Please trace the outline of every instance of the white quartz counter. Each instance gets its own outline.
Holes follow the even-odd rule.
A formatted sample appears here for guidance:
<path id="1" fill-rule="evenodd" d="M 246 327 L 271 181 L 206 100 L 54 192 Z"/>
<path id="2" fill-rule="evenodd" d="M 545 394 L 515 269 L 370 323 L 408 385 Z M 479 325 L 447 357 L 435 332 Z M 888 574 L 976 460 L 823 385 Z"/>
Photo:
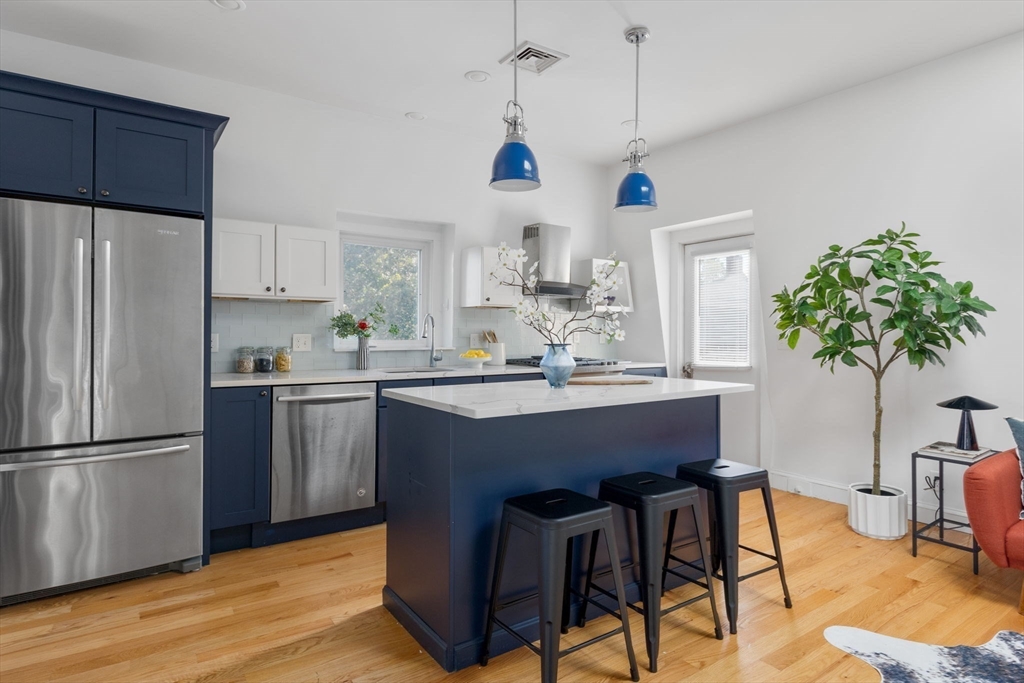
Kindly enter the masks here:
<path id="1" fill-rule="evenodd" d="M 378 368 L 367 370 L 325 370 L 295 371 L 288 373 L 212 373 L 211 378 L 211 388 L 280 385 L 374 382 L 392 380 L 431 379 L 449 377 L 486 376 L 513 374 L 536 374 L 540 372 L 539 368 L 519 365 L 492 366 L 484 365 L 480 370 L 467 366 L 443 366 L 429 372 L 400 371 L 403 368 Z M 663 368 L 665 363 L 643 362 L 631 362 L 623 365 L 628 369 Z"/>
<path id="2" fill-rule="evenodd" d="M 699 380 L 652 378 L 652 384 L 583 386 L 574 384 L 559 390 L 551 389 L 544 380 L 472 385 L 441 386 L 383 390 L 383 395 L 389 399 L 403 401 L 462 416 L 477 419 L 643 403 L 752 391 L 754 385 Z"/>

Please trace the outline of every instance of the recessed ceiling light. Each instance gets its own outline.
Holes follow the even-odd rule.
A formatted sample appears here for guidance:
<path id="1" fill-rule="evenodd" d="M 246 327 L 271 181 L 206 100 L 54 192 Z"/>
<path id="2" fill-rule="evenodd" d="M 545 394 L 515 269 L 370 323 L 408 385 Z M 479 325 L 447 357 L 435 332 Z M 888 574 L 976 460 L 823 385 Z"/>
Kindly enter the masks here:
<path id="1" fill-rule="evenodd" d="M 412 111 L 405 113 L 405 117 L 412 120 L 416 121 L 420 121 L 424 120 L 428 118 L 426 114 L 419 112 Z"/>
<path id="2" fill-rule="evenodd" d="M 243 0 L 210 0 L 211 3 L 222 9 L 232 11 L 241 11 L 246 9 L 246 2 Z"/>
<path id="3" fill-rule="evenodd" d="M 491 78 L 490 74 L 486 72 L 478 70 L 472 70 L 465 73 L 464 76 L 468 81 L 479 83 L 487 81 Z"/>

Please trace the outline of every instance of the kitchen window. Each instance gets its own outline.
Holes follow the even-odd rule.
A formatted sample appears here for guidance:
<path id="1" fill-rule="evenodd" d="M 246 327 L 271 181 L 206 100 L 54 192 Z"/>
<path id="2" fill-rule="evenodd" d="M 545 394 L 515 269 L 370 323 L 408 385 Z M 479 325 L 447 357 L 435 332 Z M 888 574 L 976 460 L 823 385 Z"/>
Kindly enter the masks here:
<path id="1" fill-rule="evenodd" d="M 432 243 L 425 241 L 372 237 L 364 235 L 349 235 L 343 233 L 341 239 L 339 278 L 340 304 L 345 305 L 357 318 L 368 314 L 379 301 L 385 308 L 385 323 L 374 333 L 371 343 L 379 349 L 401 349 L 422 348 L 424 343 L 420 336 L 421 321 L 428 311 L 431 288 L 430 270 Z M 336 349 L 345 351 L 355 347 L 354 338 L 336 341 Z M 392 325 L 396 326 L 395 335 L 390 330 Z"/>
<path id="2" fill-rule="evenodd" d="M 695 367 L 745 368 L 750 366 L 750 330 L 751 292 L 750 278 L 751 250 L 745 249 L 700 253 L 695 248 L 687 257 L 690 282 L 690 360 Z"/>

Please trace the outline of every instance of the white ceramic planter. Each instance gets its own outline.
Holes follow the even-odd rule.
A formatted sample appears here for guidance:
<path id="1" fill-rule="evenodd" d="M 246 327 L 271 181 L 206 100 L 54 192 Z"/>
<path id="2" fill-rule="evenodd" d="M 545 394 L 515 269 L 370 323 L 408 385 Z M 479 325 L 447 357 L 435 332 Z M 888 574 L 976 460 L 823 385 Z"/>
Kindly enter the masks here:
<path id="1" fill-rule="evenodd" d="M 901 538 L 907 534 L 907 495 L 902 489 L 882 485 L 881 489 L 894 495 L 870 495 L 871 483 L 854 483 L 849 486 L 848 522 L 850 527 L 859 534 L 872 538 L 884 540 L 893 540 Z M 863 493 L 857 489 L 866 489 L 869 493 Z"/>

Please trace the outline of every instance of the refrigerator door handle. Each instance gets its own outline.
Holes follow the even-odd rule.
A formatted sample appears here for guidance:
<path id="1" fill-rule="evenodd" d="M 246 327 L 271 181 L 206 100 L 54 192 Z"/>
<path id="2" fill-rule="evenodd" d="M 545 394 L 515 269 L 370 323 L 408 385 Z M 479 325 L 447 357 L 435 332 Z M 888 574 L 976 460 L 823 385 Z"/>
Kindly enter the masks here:
<path id="1" fill-rule="evenodd" d="M 281 396 L 277 398 L 277 402 L 306 402 L 352 400 L 360 400 L 376 398 L 376 393 L 372 392 L 366 393 L 327 394 L 317 395 L 309 395 Z"/>
<path id="2" fill-rule="evenodd" d="M 103 455 L 26 462 L 10 463 L 0 465 L 0 472 L 7 472 L 39 469 L 64 466 L 74 466 L 87 464 L 108 462 L 138 458 L 186 452 L 190 450 L 189 444 L 168 447 Z"/>
<path id="3" fill-rule="evenodd" d="M 100 408 L 105 410 L 110 406 L 109 393 L 110 389 L 109 376 L 110 347 L 111 337 L 111 244 L 110 240 L 102 240 L 100 244 L 101 265 L 103 282 L 103 287 L 99 298 L 101 310 L 100 323 L 101 342 L 100 355 L 100 368 L 97 374 L 97 381 L 98 385 L 97 396 Z"/>
<path id="4" fill-rule="evenodd" d="M 82 394 L 83 384 L 82 380 L 83 372 L 82 364 L 84 325 L 84 239 L 75 237 L 73 252 L 74 273 L 73 292 L 73 378 L 74 406 L 76 411 L 82 409 L 84 398 Z"/>

